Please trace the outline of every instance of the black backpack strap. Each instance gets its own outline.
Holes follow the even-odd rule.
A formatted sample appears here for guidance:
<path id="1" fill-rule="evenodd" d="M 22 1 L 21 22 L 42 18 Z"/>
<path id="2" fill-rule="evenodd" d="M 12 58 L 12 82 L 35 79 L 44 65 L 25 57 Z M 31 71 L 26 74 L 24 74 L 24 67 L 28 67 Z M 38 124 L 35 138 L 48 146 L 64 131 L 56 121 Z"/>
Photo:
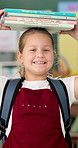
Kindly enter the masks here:
<path id="1" fill-rule="evenodd" d="M 20 78 L 16 79 L 11 79 L 7 81 L 4 89 L 3 94 L 1 106 L 0 115 L 0 128 L 1 132 L 0 139 L 2 139 L 5 134 L 6 130 L 6 129 L 8 126 L 8 124 L 12 108 L 12 106 L 14 102 L 14 100 L 19 88 L 21 87 L 22 83 L 22 81 L 25 79 L 23 78 Z"/>
<path id="2" fill-rule="evenodd" d="M 65 84 L 64 85 L 63 81 L 55 79 L 50 79 L 52 78 L 47 77 L 47 79 L 52 87 L 53 87 L 54 90 L 56 95 L 57 95 L 57 99 L 59 103 L 61 111 L 64 124 L 64 127 L 66 132 L 65 136 L 67 141 L 70 146 L 69 147 L 71 148 L 72 146 L 71 145 L 71 141 L 70 137 L 69 132 L 71 128 L 70 123 L 70 111 L 69 102 L 67 90 Z"/>

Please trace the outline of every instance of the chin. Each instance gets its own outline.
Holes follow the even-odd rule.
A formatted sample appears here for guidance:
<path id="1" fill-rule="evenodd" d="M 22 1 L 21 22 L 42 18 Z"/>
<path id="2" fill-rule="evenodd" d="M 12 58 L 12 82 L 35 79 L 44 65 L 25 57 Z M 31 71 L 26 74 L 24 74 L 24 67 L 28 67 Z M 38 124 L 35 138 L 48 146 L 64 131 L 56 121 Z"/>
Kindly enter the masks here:
<path id="1" fill-rule="evenodd" d="M 47 76 L 47 73 L 40 72 L 36 72 L 35 75 L 36 76 Z"/>

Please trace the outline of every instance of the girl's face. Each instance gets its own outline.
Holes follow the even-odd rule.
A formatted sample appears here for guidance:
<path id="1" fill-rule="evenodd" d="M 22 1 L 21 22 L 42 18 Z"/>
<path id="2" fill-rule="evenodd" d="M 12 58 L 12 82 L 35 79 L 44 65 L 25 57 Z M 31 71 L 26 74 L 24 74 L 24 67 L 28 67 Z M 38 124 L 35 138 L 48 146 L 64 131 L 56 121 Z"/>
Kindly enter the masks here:
<path id="1" fill-rule="evenodd" d="M 52 42 L 49 36 L 45 34 L 41 33 L 35 33 L 31 35 L 28 35 L 26 38 L 26 42 L 22 53 L 21 54 L 19 50 L 18 53 L 18 59 L 20 60 L 21 64 L 23 64 L 25 68 L 25 79 L 30 81 L 39 80 L 45 80 L 47 76 L 47 73 L 52 66 L 53 65 L 54 57 L 54 51 L 53 47 Z"/>

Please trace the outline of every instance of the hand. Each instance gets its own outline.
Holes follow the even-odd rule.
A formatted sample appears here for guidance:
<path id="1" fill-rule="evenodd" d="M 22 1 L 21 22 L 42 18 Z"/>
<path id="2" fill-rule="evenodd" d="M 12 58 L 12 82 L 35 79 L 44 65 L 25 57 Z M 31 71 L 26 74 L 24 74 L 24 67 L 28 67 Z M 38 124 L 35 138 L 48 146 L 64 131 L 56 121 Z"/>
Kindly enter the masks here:
<path id="1" fill-rule="evenodd" d="M 2 26 L 4 25 L 0 24 L 0 30 L 11 30 L 11 28 L 7 26 Z"/>
<path id="2" fill-rule="evenodd" d="M 7 26 L 3 26 L 0 22 L 0 30 L 11 30 L 11 28 Z M 4 13 L 4 11 L 2 10 L 0 10 L 0 18 Z"/>
<path id="3" fill-rule="evenodd" d="M 78 20 L 77 18 L 77 23 L 74 28 L 74 29 L 67 31 L 61 31 L 60 34 L 68 34 L 69 35 L 78 41 Z"/>

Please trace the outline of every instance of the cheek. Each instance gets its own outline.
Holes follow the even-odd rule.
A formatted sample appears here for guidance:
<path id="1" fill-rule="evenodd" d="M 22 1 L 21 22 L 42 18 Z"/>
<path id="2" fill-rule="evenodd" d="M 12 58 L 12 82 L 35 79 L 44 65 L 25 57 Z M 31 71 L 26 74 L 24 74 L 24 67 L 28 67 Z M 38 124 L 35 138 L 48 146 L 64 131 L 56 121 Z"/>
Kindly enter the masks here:
<path id="1" fill-rule="evenodd" d="M 54 54 L 50 54 L 50 56 L 48 58 L 51 63 L 55 62 L 54 61 Z"/>
<path id="2" fill-rule="evenodd" d="M 49 60 L 49 64 L 51 68 L 52 67 L 54 62 L 54 56 L 50 56 Z"/>
<path id="3" fill-rule="evenodd" d="M 30 55 L 26 54 L 25 56 L 24 54 L 23 60 L 24 58 L 23 62 L 24 60 L 24 64 L 27 64 L 25 65 L 32 63 L 33 59 L 34 58 Z"/>

